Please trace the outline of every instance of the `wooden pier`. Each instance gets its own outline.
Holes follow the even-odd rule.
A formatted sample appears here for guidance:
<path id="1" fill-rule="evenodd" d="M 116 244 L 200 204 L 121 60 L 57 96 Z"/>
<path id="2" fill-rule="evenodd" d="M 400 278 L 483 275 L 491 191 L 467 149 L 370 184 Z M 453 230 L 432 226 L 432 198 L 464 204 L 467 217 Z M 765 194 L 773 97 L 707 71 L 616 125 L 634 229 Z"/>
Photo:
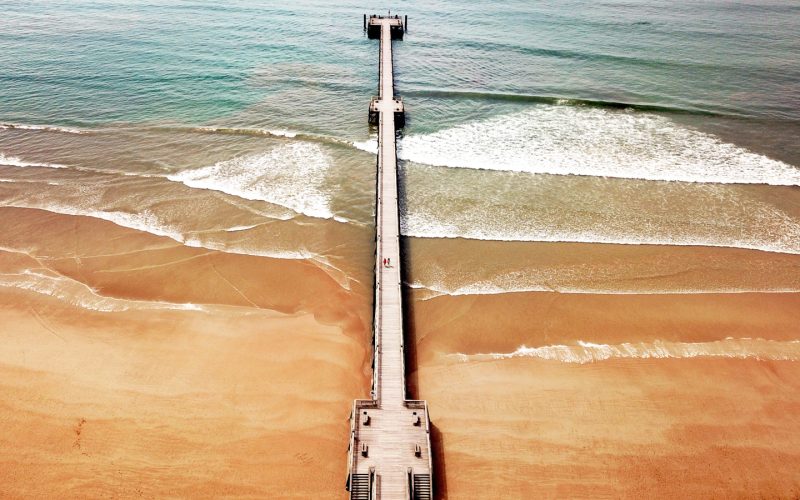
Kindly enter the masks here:
<path id="1" fill-rule="evenodd" d="M 430 426 L 426 401 L 406 400 L 403 321 L 401 286 L 396 137 L 396 127 L 404 125 L 404 107 L 401 99 L 394 95 L 392 56 L 392 39 L 403 39 L 406 24 L 401 17 L 365 16 L 364 26 L 369 38 L 380 38 L 379 75 L 379 94 L 369 104 L 369 120 L 378 126 L 376 242 L 374 314 L 374 346 L 372 400 L 355 400 L 352 411 L 347 486 L 352 500 L 428 500 L 432 498 L 432 459 L 430 443 Z"/>

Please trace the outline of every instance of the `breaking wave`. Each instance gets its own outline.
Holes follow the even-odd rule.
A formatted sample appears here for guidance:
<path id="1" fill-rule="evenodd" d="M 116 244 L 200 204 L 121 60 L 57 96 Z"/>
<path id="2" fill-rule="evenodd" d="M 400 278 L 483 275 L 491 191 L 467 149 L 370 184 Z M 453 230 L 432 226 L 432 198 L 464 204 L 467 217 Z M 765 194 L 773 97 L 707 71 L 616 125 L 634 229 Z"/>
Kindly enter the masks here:
<path id="1" fill-rule="evenodd" d="M 425 90 L 417 90 L 405 91 L 403 95 L 409 97 L 431 97 L 451 99 L 471 99 L 483 101 L 500 101 L 522 103 L 532 103 L 558 105 L 582 106 L 609 109 L 634 110 L 645 112 L 651 112 L 715 116 L 720 114 L 737 116 L 737 113 L 723 113 L 690 107 L 680 107 L 606 100 L 572 98 L 538 95 L 492 92 L 463 91 L 453 90 Z"/>
<path id="2" fill-rule="evenodd" d="M 47 125 L 18 124 L 14 123 L 0 123 L 0 130 L 8 130 L 12 129 L 25 130 L 37 130 L 53 132 L 57 132 L 75 134 L 84 134 L 89 131 L 78 129 L 78 128 Z"/>
<path id="3" fill-rule="evenodd" d="M 219 162 L 213 165 L 184 171 L 166 176 L 170 180 L 182 183 L 189 187 L 217 191 L 249 200 L 259 200 L 286 207 L 298 213 L 313 217 L 328 219 L 335 218 L 330 206 L 330 195 L 321 186 L 332 163 L 331 158 L 319 145 L 305 142 L 293 142 L 280 145 L 265 153 L 239 157 Z"/>
<path id="4" fill-rule="evenodd" d="M 662 116 L 650 113 L 559 105 L 535 105 L 530 110 L 461 125 L 428 134 L 406 136 L 400 141 L 398 155 L 402 159 L 427 165 L 562 175 L 598 176 L 647 180 L 713 183 L 735 183 L 785 185 L 800 185 L 800 169 L 723 141 L 713 135 L 681 126 Z M 375 140 L 353 143 L 356 148 L 372 152 L 376 149 Z"/>

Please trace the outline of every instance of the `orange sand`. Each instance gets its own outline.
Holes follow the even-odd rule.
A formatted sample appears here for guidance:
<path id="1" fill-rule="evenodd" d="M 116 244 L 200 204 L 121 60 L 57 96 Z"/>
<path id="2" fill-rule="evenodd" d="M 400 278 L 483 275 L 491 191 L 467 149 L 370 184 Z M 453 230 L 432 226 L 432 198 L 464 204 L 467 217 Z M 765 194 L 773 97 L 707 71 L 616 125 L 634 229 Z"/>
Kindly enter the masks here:
<path id="1" fill-rule="evenodd" d="M 37 210 L 0 208 L 0 322 L 3 326 L 0 369 L 0 496 L 53 498 L 144 497 L 344 498 L 349 405 L 369 391 L 371 284 L 363 278 L 347 291 L 318 263 L 247 256 L 195 248 L 91 218 L 57 215 Z M 615 343 L 660 340 L 703 342 L 730 337 L 800 340 L 800 293 L 601 295 L 540 292 L 430 298 L 430 292 L 408 293 L 410 394 L 428 400 L 433 421 L 437 487 L 442 498 L 727 498 L 746 497 L 791 498 L 800 496 L 800 377 L 798 363 L 716 358 L 670 359 L 615 359 L 583 365 L 527 358 L 463 362 L 449 353 L 511 352 L 523 344 L 532 347 L 575 342 Z M 728 249 L 428 241 L 411 243 L 411 281 L 422 265 L 439 266 L 447 277 L 486 261 L 486 274 L 535 266 L 542 272 L 581 268 L 583 262 L 605 271 L 584 278 L 593 286 L 688 288 L 705 285 L 790 286 L 797 282 L 798 257 Z M 616 269 L 633 271 L 619 279 L 607 279 Z M 354 255 L 370 254 L 366 237 Z M 655 270 L 646 279 L 635 278 L 642 268 Z M 575 272 L 565 286 L 582 285 Z M 372 265 L 355 259 L 353 268 Z"/>
<path id="2" fill-rule="evenodd" d="M 795 498 L 800 494 L 800 373 L 795 362 L 705 359 L 671 360 L 625 360 L 579 365 L 519 358 L 492 362 L 431 364 L 422 366 L 419 375 L 420 392 L 428 399 L 435 431 L 438 486 L 443 498 L 460 499 L 476 498 L 484 490 L 494 498 Z"/>
<path id="3" fill-rule="evenodd" d="M 345 291 L 319 267 L 303 261 L 283 261 L 188 248 L 169 240 L 88 218 L 62 216 L 34 210 L 1 209 L 0 224 L 0 270 L 5 278 L 31 270 L 48 276 L 77 294 L 0 287 L 0 322 L 3 326 L 0 366 L 0 497 L 80 498 L 181 497 L 343 498 L 351 400 L 369 393 L 369 302 L 358 292 Z M 206 306 L 172 306 L 158 302 L 192 303 Z"/>
<path id="4" fill-rule="evenodd" d="M 461 360 L 452 353 L 511 353 L 521 345 L 535 347 L 584 341 L 611 344 L 660 340 L 699 342 L 745 337 L 785 340 L 800 340 L 800 293 L 781 294 L 601 295 L 534 292 L 498 295 L 443 297 L 411 301 L 417 365 L 409 380 L 413 394 L 428 400 L 433 424 L 437 482 L 441 498 L 474 499 L 488 488 L 494 498 L 795 498 L 800 494 L 800 372 L 798 361 L 767 361 L 702 357 L 687 359 L 613 359 L 582 365 L 527 357 L 495 360 Z"/>
<path id="5" fill-rule="evenodd" d="M 705 342 L 727 338 L 762 338 L 776 340 L 800 340 L 800 293 L 625 295 L 564 294 L 544 292 L 444 297 L 412 302 L 410 307 L 415 317 L 412 333 L 417 339 L 420 361 L 435 353 L 510 353 L 522 345 L 533 347 L 556 344 L 573 344 L 580 340 L 605 344 L 660 340 L 690 342 Z"/>

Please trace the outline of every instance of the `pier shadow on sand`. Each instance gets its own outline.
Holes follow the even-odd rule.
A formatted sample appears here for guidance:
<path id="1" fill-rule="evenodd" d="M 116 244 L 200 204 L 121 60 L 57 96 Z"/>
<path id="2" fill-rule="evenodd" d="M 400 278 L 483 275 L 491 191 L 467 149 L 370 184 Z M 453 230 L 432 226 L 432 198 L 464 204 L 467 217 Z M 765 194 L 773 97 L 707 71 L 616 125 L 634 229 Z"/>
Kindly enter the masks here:
<path id="1" fill-rule="evenodd" d="M 412 257 L 408 238 L 401 237 L 400 246 L 402 263 L 401 272 L 401 279 L 405 286 L 401 287 L 402 293 L 404 324 L 404 351 L 406 371 L 406 394 L 408 399 L 425 399 L 424 394 L 420 394 L 419 387 L 417 346 L 419 341 L 416 330 L 413 299 L 411 289 L 405 283 L 409 283 L 408 266 Z M 442 500 L 447 499 L 446 463 L 444 449 L 444 438 L 431 416 L 430 434 L 433 462 L 433 478 L 434 498 Z M 403 178 L 398 176 L 398 196 L 400 200 L 404 199 L 405 188 Z M 429 407 L 429 417 L 432 412 Z"/>

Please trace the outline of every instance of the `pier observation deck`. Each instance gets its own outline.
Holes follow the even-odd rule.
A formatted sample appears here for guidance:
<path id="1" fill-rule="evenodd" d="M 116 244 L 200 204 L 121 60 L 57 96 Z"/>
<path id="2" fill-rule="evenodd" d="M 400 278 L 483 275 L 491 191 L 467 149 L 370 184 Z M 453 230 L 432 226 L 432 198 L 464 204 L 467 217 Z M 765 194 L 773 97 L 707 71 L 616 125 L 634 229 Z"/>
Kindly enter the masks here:
<path id="1" fill-rule="evenodd" d="M 403 321 L 401 283 L 396 138 L 396 128 L 405 124 L 402 99 L 394 95 L 392 41 L 403 38 L 407 21 L 399 17 L 364 16 L 364 28 L 370 38 L 379 38 L 379 94 L 369 103 L 369 122 L 378 126 L 375 281 L 373 339 L 374 345 L 372 399 L 354 401 L 352 410 L 347 485 L 352 500 L 428 500 L 432 498 L 432 458 L 430 442 L 430 425 L 426 401 L 406 399 Z"/>

